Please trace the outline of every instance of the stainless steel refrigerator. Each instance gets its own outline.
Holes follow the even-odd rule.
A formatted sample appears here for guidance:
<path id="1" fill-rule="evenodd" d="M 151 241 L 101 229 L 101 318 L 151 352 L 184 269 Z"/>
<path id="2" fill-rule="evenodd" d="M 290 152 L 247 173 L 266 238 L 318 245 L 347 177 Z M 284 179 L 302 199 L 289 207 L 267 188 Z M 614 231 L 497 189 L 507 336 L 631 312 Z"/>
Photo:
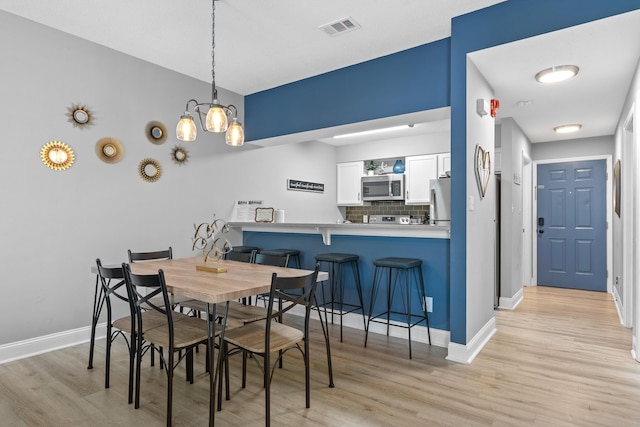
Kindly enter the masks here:
<path id="1" fill-rule="evenodd" d="M 448 177 L 430 180 L 431 201 L 430 214 L 431 223 L 434 225 L 450 225 L 451 217 L 451 205 L 450 201 L 451 197 L 451 179 Z"/>

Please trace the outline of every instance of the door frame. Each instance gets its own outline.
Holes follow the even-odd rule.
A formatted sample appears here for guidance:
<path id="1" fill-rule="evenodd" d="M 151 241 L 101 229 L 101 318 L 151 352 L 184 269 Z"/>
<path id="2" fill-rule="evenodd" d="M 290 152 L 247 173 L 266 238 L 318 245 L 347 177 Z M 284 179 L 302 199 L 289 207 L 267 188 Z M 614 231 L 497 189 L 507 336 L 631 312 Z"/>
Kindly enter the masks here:
<path id="1" fill-rule="evenodd" d="M 531 286 L 537 283 L 533 282 L 534 272 L 533 266 L 538 264 L 534 262 L 533 253 L 533 241 L 536 234 L 532 231 L 535 229 L 532 202 L 533 196 L 532 192 L 534 186 L 532 170 L 534 169 L 531 157 L 523 151 L 522 154 L 522 162 L 523 166 L 522 173 L 522 184 L 523 240 L 522 263 L 522 282 L 523 286 Z"/>
<path id="2" fill-rule="evenodd" d="M 532 218 L 537 218 L 537 165 L 543 164 L 559 163 L 592 160 L 606 160 L 606 181 L 605 185 L 606 193 L 606 219 L 607 223 L 606 232 L 606 260 L 607 276 L 606 280 L 608 293 L 612 293 L 612 275 L 613 267 L 612 244 L 612 212 L 613 212 L 611 200 L 612 194 L 612 155 L 599 155 L 595 156 L 591 156 L 537 160 L 533 161 L 533 178 L 532 182 L 533 188 Z M 532 269 L 533 279 L 532 286 L 537 286 L 537 269 L 538 265 L 537 254 L 537 239 L 535 234 L 538 228 L 534 227 L 531 231 L 532 245 L 532 254 L 533 262 Z"/>
<path id="3" fill-rule="evenodd" d="M 614 297 L 622 325 L 628 328 L 633 327 L 633 309 L 635 305 L 635 291 L 634 287 L 638 273 L 635 263 L 635 254 L 637 250 L 636 235 L 636 209 L 634 201 L 635 197 L 637 177 L 636 166 L 638 155 L 633 133 L 633 124 L 635 109 L 633 105 L 622 126 L 621 159 L 633 159 L 628 165 L 625 161 L 626 167 L 622 166 L 621 187 L 621 199 L 625 201 L 621 206 L 621 222 L 622 230 L 621 234 L 622 260 L 622 285 L 624 297 L 621 304 L 616 291 Z"/>

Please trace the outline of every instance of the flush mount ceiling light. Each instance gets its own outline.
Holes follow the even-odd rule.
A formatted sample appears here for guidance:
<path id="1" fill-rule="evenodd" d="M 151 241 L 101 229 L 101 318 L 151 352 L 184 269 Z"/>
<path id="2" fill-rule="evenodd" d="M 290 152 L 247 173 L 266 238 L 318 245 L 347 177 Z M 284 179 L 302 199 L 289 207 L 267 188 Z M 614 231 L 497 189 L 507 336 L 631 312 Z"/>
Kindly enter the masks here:
<path id="1" fill-rule="evenodd" d="M 344 138 L 360 136 L 375 134 L 405 129 L 412 127 L 414 125 L 403 125 L 401 126 L 397 126 L 386 128 L 376 129 L 358 132 L 344 134 L 336 135 L 333 138 L 337 139 Z"/>
<path id="2" fill-rule="evenodd" d="M 572 65 L 564 65 L 560 66 L 555 66 L 538 72 L 535 76 L 536 81 L 546 84 L 559 82 L 567 80 L 577 75 L 579 71 L 579 67 Z"/>
<path id="3" fill-rule="evenodd" d="M 233 105 L 226 106 L 221 104 L 217 98 L 217 91 L 215 81 L 215 0 L 212 0 L 212 25 L 211 29 L 212 45 L 211 52 L 212 66 L 211 75 L 212 73 L 211 103 L 201 103 L 194 99 L 187 100 L 185 111 L 176 127 L 177 138 L 182 141 L 195 141 L 197 134 L 197 129 L 193 118 L 189 111 L 189 104 L 194 103 L 193 109 L 199 118 L 201 129 L 206 132 L 213 132 L 217 133 L 226 132 L 226 144 L 233 146 L 241 146 L 244 142 L 244 131 L 242 126 L 237 117 L 237 108 Z M 231 117 L 231 124 L 228 123 L 228 117 Z M 203 123 L 203 116 L 207 117 Z"/>
<path id="4" fill-rule="evenodd" d="M 570 133 L 575 132 L 581 129 L 582 125 L 580 124 L 569 124 L 565 125 L 562 125 L 554 127 L 554 131 L 557 133 Z"/>

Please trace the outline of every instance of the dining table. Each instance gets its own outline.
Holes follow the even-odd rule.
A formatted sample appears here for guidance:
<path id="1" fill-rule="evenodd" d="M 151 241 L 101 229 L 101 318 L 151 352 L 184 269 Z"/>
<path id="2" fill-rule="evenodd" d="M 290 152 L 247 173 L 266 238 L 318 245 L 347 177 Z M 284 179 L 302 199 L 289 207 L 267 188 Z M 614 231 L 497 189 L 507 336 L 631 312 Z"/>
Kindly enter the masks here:
<path id="1" fill-rule="evenodd" d="M 208 328 L 209 365 L 210 393 L 209 426 L 215 426 L 216 396 L 216 384 L 221 356 L 218 351 L 218 364 L 214 355 L 215 346 L 216 328 L 220 327 L 219 336 L 220 343 L 224 338 L 228 305 L 229 301 L 269 292 L 273 273 L 281 277 L 297 277 L 310 274 L 314 271 L 280 267 L 226 260 L 209 260 L 206 264 L 209 270 L 227 270 L 223 272 L 214 272 L 201 269 L 204 264 L 204 257 L 179 258 L 130 263 L 133 274 L 157 274 L 159 269 L 163 270 L 168 291 L 177 296 L 186 297 L 207 303 L 207 319 L 216 319 L 219 315 L 222 320 L 217 326 L 215 322 L 207 322 Z M 323 323 L 321 310 L 317 310 L 325 337 L 329 375 L 329 388 L 334 386 L 332 373 L 327 318 Z M 328 279 L 328 272 L 319 272 L 317 281 L 321 282 Z M 224 306 L 223 313 L 217 313 L 218 303 Z"/>

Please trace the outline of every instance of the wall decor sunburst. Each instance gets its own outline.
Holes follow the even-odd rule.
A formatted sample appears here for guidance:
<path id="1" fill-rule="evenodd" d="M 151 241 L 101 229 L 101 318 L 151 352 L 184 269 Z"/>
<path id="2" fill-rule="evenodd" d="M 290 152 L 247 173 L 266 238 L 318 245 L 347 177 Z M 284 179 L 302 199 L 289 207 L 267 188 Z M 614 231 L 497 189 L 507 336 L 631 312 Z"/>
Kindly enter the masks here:
<path id="1" fill-rule="evenodd" d="M 138 170 L 140 176 L 144 181 L 149 182 L 155 182 L 160 178 L 161 174 L 161 167 L 158 161 L 148 158 L 141 161 L 139 165 Z"/>
<path id="2" fill-rule="evenodd" d="M 40 155 L 43 162 L 46 166 L 54 170 L 64 170 L 69 168 L 73 164 L 75 156 L 73 150 L 66 144 L 60 141 L 51 141 L 42 147 Z"/>
<path id="3" fill-rule="evenodd" d="M 172 149 L 171 154 L 171 156 L 174 162 L 180 165 L 181 165 L 187 162 L 188 160 L 189 155 L 187 150 L 184 147 L 177 145 Z"/>
<path id="4" fill-rule="evenodd" d="M 149 141 L 157 145 L 163 144 L 166 140 L 168 135 L 165 126 L 161 122 L 155 121 L 151 121 L 146 125 L 145 129 L 145 133 Z"/>
<path id="5" fill-rule="evenodd" d="M 68 121 L 75 127 L 82 129 L 89 126 L 93 125 L 94 117 L 93 113 L 87 106 L 79 104 L 73 104 L 69 107 L 67 107 L 67 113 Z"/>
<path id="6" fill-rule="evenodd" d="M 109 137 L 103 137 L 97 141 L 95 149 L 97 155 L 103 162 L 111 164 L 119 162 L 121 160 L 124 150 L 122 145 L 117 139 Z"/>

